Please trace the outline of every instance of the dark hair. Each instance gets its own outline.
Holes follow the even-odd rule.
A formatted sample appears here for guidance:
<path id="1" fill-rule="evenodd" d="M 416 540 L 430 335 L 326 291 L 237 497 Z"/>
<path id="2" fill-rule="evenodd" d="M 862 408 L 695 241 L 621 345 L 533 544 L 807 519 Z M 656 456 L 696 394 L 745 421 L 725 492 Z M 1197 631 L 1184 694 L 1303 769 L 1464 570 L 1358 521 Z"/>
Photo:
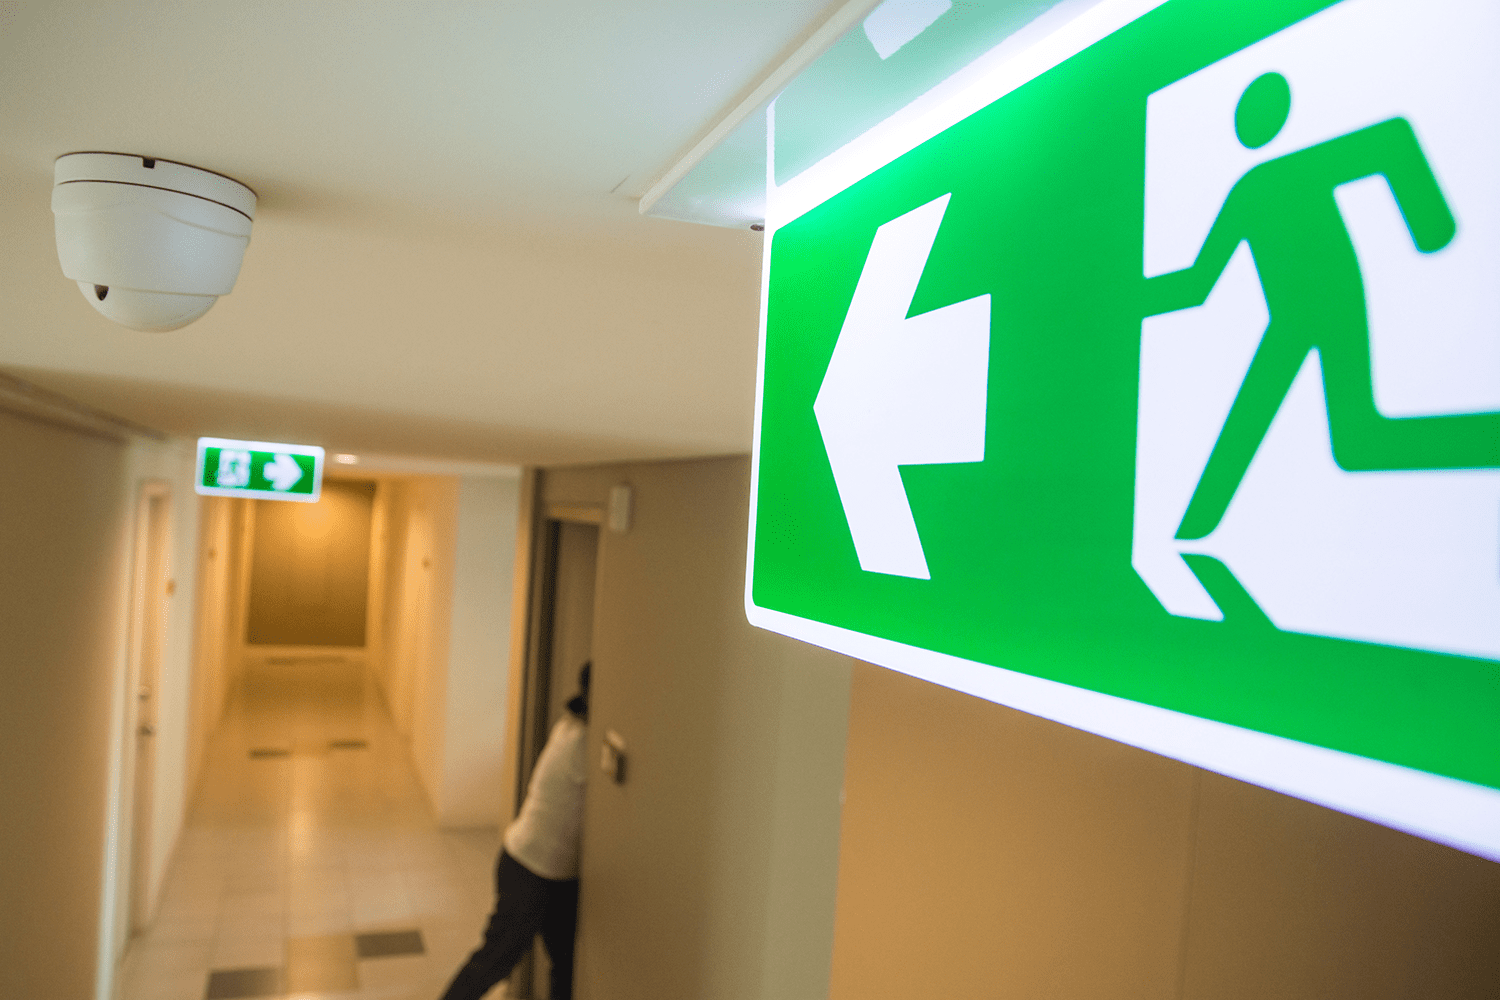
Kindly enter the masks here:
<path id="1" fill-rule="evenodd" d="M 584 664 L 580 670 L 578 682 L 580 691 L 566 703 L 567 710 L 581 719 L 586 721 L 588 717 L 588 702 L 590 686 L 591 661 Z"/>

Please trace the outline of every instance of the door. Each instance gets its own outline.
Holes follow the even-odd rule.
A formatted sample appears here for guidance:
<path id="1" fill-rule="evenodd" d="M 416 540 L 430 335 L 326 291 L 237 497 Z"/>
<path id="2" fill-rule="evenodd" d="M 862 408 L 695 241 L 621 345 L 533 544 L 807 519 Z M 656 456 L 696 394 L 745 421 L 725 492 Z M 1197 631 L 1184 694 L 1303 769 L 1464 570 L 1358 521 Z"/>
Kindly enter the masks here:
<path id="1" fill-rule="evenodd" d="M 132 935 L 145 927 L 150 919 L 149 877 L 151 869 L 154 787 L 156 760 L 159 688 L 167 605 L 174 586 L 170 578 L 169 553 L 170 494 L 164 485 L 148 484 L 142 491 L 136 518 L 132 612 L 131 707 L 129 718 L 127 760 L 133 758 L 130 824 L 129 924 Z"/>

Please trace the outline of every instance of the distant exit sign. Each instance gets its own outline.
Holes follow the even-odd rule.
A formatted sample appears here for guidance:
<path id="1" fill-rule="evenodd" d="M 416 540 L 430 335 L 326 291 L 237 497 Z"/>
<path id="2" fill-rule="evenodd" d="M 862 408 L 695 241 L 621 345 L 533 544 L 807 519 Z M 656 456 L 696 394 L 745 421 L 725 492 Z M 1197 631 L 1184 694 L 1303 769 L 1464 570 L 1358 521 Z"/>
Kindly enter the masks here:
<path id="1" fill-rule="evenodd" d="M 324 449 L 314 446 L 207 438 L 199 438 L 195 492 L 204 495 L 244 497 L 305 502 L 315 502 L 319 499 L 324 458 Z"/>

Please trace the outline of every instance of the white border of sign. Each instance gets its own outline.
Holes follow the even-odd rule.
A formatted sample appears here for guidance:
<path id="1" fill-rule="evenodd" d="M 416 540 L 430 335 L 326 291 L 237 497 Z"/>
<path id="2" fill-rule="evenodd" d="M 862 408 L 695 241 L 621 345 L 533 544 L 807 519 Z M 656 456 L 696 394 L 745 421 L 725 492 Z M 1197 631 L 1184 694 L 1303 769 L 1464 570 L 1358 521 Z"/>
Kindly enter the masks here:
<path id="1" fill-rule="evenodd" d="M 755 545 L 771 247 L 775 231 L 972 114 L 1161 5 L 1166 0 L 1105 0 L 1045 37 L 1009 40 L 884 122 L 779 187 L 768 181 L 766 237 L 764 242 L 745 608 L 751 624 L 1006 706 L 1449 845 L 1500 862 L 1500 790 L 1253 731 L 867 635 L 755 605 L 753 598 Z"/>
<path id="2" fill-rule="evenodd" d="M 204 437 L 198 439 L 195 469 L 195 492 L 200 495 L 315 503 L 320 499 L 324 468 L 325 450 L 319 446 L 249 441 Z M 237 488 L 206 487 L 202 483 L 203 479 L 206 451 L 210 447 L 239 449 L 249 451 L 273 452 L 291 455 L 308 455 L 314 458 L 314 488 L 310 494 L 295 494 Z"/>

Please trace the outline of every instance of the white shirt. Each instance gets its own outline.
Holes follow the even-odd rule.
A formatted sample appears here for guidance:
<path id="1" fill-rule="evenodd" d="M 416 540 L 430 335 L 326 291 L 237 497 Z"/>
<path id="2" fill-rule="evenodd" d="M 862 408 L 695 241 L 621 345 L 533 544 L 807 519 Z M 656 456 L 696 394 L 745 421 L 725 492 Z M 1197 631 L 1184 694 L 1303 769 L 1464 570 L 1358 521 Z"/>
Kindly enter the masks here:
<path id="1" fill-rule="evenodd" d="M 578 874 L 585 777 L 585 724 L 570 712 L 565 712 L 552 729 L 530 778 L 526 796 L 518 816 L 506 829 L 503 839 L 505 851 L 533 873 L 543 878 L 558 880 L 576 878 Z"/>

